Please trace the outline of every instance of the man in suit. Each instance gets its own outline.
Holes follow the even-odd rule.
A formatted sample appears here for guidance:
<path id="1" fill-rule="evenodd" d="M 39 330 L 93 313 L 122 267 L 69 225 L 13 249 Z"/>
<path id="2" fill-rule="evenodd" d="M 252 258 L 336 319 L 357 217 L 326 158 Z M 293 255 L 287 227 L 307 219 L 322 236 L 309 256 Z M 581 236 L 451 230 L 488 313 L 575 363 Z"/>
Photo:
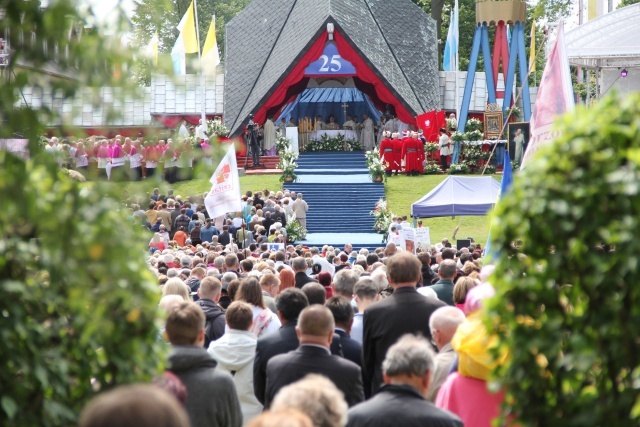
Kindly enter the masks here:
<path id="1" fill-rule="evenodd" d="M 331 311 L 334 318 L 335 324 L 335 331 L 340 338 L 342 349 L 345 359 L 349 360 L 361 367 L 362 359 L 362 347 L 360 343 L 350 337 L 351 328 L 354 317 L 354 311 L 349 301 L 343 298 L 337 296 L 329 299 L 324 305 Z"/>
<path id="2" fill-rule="evenodd" d="M 302 257 L 295 257 L 291 262 L 291 266 L 295 273 L 295 287 L 301 289 L 306 283 L 317 282 L 306 274 L 307 266 L 306 259 Z"/>
<path id="3" fill-rule="evenodd" d="M 375 396 L 366 402 L 357 405 L 349 411 L 347 427 L 379 427 L 393 425 L 408 427 L 428 426 L 447 427 L 462 427 L 463 423 L 457 416 L 445 410 L 439 408 L 425 399 L 434 367 L 434 355 L 429 342 L 423 338 L 410 335 L 405 335 L 389 349 L 382 365 L 385 384 Z"/>
<path id="4" fill-rule="evenodd" d="M 421 263 L 415 255 L 407 252 L 402 252 L 389 257 L 387 263 L 387 274 L 390 286 L 395 290 L 391 296 L 372 305 L 365 310 L 363 321 L 363 372 L 367 396 L 373 395 L 382 386 L 382 373 L 381 366 L 388 350 L 397 340 L 401 336 L 408 333 L 413 334 L 421 334 L 431 341 L 431 333 L 429 327 L 429 319 L 433 311 L 446 304 L 437 300 L 423 297 L 416 291 L 416 285 L 421 277 Z"/>
<path id="5" fill-rule="evenodd" d="M 455 261 L 450 259 L 443 259 L 439 266 L 438 273 L 440 280 L 430 287 L 430 288 L 436 292 L 438 299 L 451 306 L 455 305 L 453 299 L 454 279 L 457 273 L 457 266 Z"/>
<path id="6" fill-rule="evenodd" d="M 332 381 L 343 394 L 348 405 L 352 406 L 363 401 L 364 397 L 361 370 L 357 365 L 352 362 L 331 354 L 330 348 L 334 335 L 335 322 L 331 313 L 325 306 L 313 305 L 306 308 L 301 312 L 296 330 L 300 345 L 297 350 L 272 358 L 267 365 L 267 384 L 265 396 L 265 407 L 269 407 L 270 403 L 280 389 L 303 378 L 308 374 L 320 374 Z"/>

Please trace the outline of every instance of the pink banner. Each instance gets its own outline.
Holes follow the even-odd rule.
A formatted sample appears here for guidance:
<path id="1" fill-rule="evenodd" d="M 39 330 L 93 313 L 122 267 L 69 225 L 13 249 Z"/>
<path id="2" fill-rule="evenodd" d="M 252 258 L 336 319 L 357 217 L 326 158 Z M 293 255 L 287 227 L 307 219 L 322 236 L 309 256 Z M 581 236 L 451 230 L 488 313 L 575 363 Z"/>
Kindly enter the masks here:
<path id="1" fill-rule="evenodd" d="M 531 137 L 521 165 L 522 170 L 530 162 L 533 156 L 540 148 L 549 144 L 559 136 L 559 131 L 553 125 L 556 117 L 574 109 L 575 106 L 568 57 L 565 44 L 563 23 L 561 21 L 557 32 L 557 37 L 546 63 L 541 81 L 530 124 L 531 132 Z"/>

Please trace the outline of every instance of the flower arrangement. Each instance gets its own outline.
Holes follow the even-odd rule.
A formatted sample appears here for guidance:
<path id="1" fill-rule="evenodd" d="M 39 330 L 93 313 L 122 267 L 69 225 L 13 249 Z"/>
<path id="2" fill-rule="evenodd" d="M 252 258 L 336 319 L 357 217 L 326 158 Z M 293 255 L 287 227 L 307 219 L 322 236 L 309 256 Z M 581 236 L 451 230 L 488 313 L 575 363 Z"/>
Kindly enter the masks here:
<path id="1" fill-rule="evenodd" d="M 383 244 L 386 240 L 388 235 L 389 228 L 391 224 L 393 216 L 394 216 L 392 212 L 388 207 L 386 199 L 381 198 L 376 204 L 374 210 L 369 213 L 374 217 L 374 230 L 378 233 L 383 235 Z"/>
<path id="2" fill-rule="evenodd" d="M 228 136 L 229 131 L 220 118 L 216 116 L 216 118 L 207 121 L 207 134 L 209 137 L 220 136 Z"/>
<path id="3" fill-rule="evenodd" d="M 282 155 L 286 150 L 290 150 L 291 148 L 292 143 L 290 139 L 289 139 L 284 136 L 281 136 L 276 139 L 275 143 L 276 151 L 278 155 Z"/>
<path id="4" fill-rule="evenodd" d="M 471 141 L 479 141 L 483 139 L 484 138 L 484 134 L 479 130 L 472 130 L 474 131 L 469 131 L 464 134 L 466 138 L 466 140 Z"/>
<path id="5" fill-rule="evenodd" d="M 468 119 L 465 127 L 465 131 L 468 132 L 478 131 L 482 132 L 483 130 L 483 125 L 482 121 L 479 120 L 474 118 Z"/>
<path id="6" fill-rule="evenodd" d="M 469 161 L 475 161 L 473 162 L 480 160 L 482 155 L 482 150 L 480 146 L 465 146 L 464 155 L 465 153 L 465 159 Z"/>
<path id="7" fill-rule="evenodd" d="M 297 180 L 297 175 L 295 174 L 295 170 L 298 166 L 296 162 L 298 155 L 289 148 L 281 154 L 280 159 L 278 164 L 278 168 L 282 170 L 282 174 L 280 178 L 280 182 L 291 182 Z"/>
<path id="8" fill-rule="evenodd" d="M 445 122 L 446 124 L 446 128 L 449 129 L 457 129 L 457 120 L 454 118 L 446 118 Z"/>
<path id="9" fill-rule="evenodd" d="M 496 170 L 496 166 L 490 164 L 486 166 L 486 169 L 483 169 L 485 174 L 495 174 Z"/>
<path id="10" fill-rule="evenodd" d="M 439 165 L 435 162 L 429 162 L 425 165 L 424 169 L 424 173 L 428 175 L 440 174 L 441 170 L 440 165 Z"/>
<path id="11" fill-rule="evenodd" d="M 385 175 L 385 171 L 388 165 L 386 162 L 381 159 L 380 154 L 378 148 L 376 148 L 372 151 L 368 151 L 365 153 L 366 163 L 369 170 L 369 174 L 373 180 L 380 180 L 384 181 Z"/>
<path id="12" fill-rule="evenodd" d="M 294 212 L 287 216 L 285 229 L 287 234 L 287 242 L 293 243 L 297 240 L 305 238 L 307 230 L 303 227 L 296 221 L 296 216 Z"/>
<path id="13" fill-rule="evenodd" d="M 506 111 L 506 116 L 512 118 L 513 118 L 517 121 L 520 118 L 522 111 L 519 107 L 515 106 L 514 106 Z"/>
<path id="14" fill-rule="evenodd" d="M 426 153 L 431 153 L 437 151 L 439 148 L 438 144 L 434 143 L 427 143 L 424 145 L 424 149 Z"/>
<path id="15" fill-rule="evenodd" d="M 452 175 L 456 175 L 467 174 L 470 172 L 470 168 L 468 164 L 463 163 L 460 163 L 456 164 L 451 164 L 448 170 L 448 174 Z"/>
<path id="16" fill-rule="evenodd" d="M 343 135 L 338 134 L 334 139 L 325 134 L 322 136 L 321 140 L 315 140 L 307 146 L 307 151 L 313 152 L 324 151 L 360 151 L 361 149 L 360 143 L 357 140 L 345 139 Z"/>
<path id="17" fill-rule="evenodd" d="M 466 134 L 461 132 L 455 131 L 457 132 L 452 133 L 451 138 L 452 141 L 457 142 L 461 142 L 466 140 Z"/>

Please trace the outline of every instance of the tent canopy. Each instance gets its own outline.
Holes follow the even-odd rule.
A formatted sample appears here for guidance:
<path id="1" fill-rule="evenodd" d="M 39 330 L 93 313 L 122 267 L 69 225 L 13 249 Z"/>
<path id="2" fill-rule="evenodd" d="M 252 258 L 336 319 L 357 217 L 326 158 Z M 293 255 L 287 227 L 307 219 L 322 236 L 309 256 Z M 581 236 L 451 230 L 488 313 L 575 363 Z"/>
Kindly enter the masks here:
<path id="1" fill-rule="evenodd" d="M 316 118 L 320 114 L 326 122 L 332 114 L 341 125 L 345 120 L 344 115 L 343 104 L 347 103 L 347 114 L 353 116 L 358 116 L 362 123 L 362 115 L 367 114 L 375 121 L 379 120 L 381 114 L 373 104 L 367 95 L 355 88 L 307 88 L 291 103 L 285 107 L 277 119 L 285 118 L 287 122 L 292 116 L 295 120 L 306 117 Z"/>
<path id="2" fill-rule="evenodd" d="M 500 183 L 492 177 L 472 177 L 450 176 L 425 196 L 411 205 L 411 216 L 415 218 L 424 218 L 450 216 L 478 216 L 485 215 L 496 203 L 500 189 Z"/>

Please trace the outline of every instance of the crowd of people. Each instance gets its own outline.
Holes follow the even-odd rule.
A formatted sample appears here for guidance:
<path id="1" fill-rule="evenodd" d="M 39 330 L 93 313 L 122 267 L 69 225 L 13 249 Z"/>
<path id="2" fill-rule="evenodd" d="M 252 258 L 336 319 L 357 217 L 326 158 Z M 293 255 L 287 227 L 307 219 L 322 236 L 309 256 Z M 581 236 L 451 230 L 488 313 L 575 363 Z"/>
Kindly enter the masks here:
<path id="1" fill-rule="evenodd" d="M 492 287 L 484 281 L 487 271 L 481 267 L 481 246 L 457 249 L 446 240 L 417 255 L 401 250 L 391 241 L 384 247 L 356 250 L 348 244 L 341 248 L 283 245 L 276 249 L 263 242 L 240 246 L 211 241 L 177 243 L 175 233 L 168 248 L 151 248 L 147 265 L 157 278 L 162 296 L 158 303 L 167 317 L 158 338 L 171 348 L 166 372 L 151 385 L 126 386 L 98 396 L 83 411 L 79 425 L 86 427 L 113 425 L 143 427 L 149 425 L 184 426 L 387 426 L 393 423 L 404 426 L 489 426 L 498 413 L 503 394 L 490 394 L 486 382 L 491 363 L 484 343 L 478 343 L 478 337 L 487 336 L 477 315 L 484 299 L 492 295 Z M 187 210 L 193 207 L 184 201 L 173 223 L 188 229 L 190 221 Z M 255 193 L 247 207 L 254 208 L 256 197 L 266 206 L 271 194 Z M 165 204 L 162 196 L 154 192 L 152 205 Z"/>

